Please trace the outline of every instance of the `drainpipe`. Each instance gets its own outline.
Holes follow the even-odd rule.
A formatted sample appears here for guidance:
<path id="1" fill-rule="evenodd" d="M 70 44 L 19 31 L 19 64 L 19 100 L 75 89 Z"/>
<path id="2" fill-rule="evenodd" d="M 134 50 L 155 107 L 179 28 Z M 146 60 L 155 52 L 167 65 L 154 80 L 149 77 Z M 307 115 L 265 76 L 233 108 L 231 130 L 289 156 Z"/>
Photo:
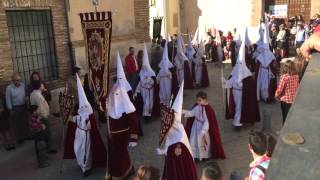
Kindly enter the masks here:
<path id="1" fill-rule="evenodd" d="M 69 5 L 69 0 L 64 0 L 65 14 L 65 20 L 67 24 L 67 32 L 68 36 L 67 34 L 68 41 L 67 43 L 69 50 L 70 53 L 69 54 L 71 69 L 76 65 L 76 64 L 73 54 L 72 42 L 71 41 L 70 30 L 69 25 L 68 12 L 70 8 L 69 6 L 70 4 Z M 72 72 L 71 70 L 70 72 Z"/>

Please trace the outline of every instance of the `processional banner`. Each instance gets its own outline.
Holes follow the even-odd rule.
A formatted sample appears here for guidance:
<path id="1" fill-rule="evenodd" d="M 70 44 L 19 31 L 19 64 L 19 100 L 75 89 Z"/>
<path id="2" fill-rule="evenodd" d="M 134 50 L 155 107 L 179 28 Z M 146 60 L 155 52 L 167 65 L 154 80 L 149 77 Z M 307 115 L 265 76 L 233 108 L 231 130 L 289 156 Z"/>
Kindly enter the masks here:
<path id="1" fill-rule="evenodd" d="M 160 108 L 161 122 L 160 133 L 159 146 L 162 146 L 163 143 L 174 122 L 174 112 L 171 108 L 166 106 L 162 104 L 161 103 Z"/>
<path id="2" fill-rule="evenodd" d="M 108 91 L 109 83 L 109 71 L 110 53 L 111 45 L 112 25 L 112 21 L 111 12 L 91 12 L 89 13 L 80 13 L 80 16 L 85 45 L 86 52 L 86 56 L 89 68 L 89 72 L 88 74 L 90 87 L 92 91 L 93 90 L 97 104 L 101 110 L 106 110 L 106 100 Z"/>

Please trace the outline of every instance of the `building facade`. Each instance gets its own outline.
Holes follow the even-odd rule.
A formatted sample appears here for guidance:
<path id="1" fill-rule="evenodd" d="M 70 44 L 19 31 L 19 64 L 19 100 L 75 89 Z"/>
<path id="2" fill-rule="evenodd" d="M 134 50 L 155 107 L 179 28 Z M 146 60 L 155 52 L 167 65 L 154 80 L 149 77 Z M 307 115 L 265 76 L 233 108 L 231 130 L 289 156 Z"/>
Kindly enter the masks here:
<path id="1" fill-rule="evenodd" d="M 86 71 L 87 67 L 84 44 L 80 20 L 79 13 L 96 11 L 91 1 L 67 0 L 2 0 L 0 6 L 0 85 L 2 89 L 10 80 L 13 72 L 20 72 L 23 82 L 29 84 L 29 78 L 32 72 L 36 71 L 40 72 L 42 79 L 48 83 L 50 90 L 64 86 L 65 81 L 71 73 L 71 68 L 75 63 Z M 113 69 L 115 65 L 114 55 L 116 51 L 120 51 L 123 58 L 127 53 L 130 46 L 141 48 L 144 42 L 150 42 L 149 31 L 149 0 L 105 0 L 98 2 L 97 11 L 111 11 L 113 15 L 113 27 L 110 64 Z"/>
<path id="2" fill-rule="evenodd" d="M 70 66 L 70 50 L 68 47 L 68 27 L 66 22 L 65 3 L 64 1 L 51 0 L 45 0 L 41 1 L 37 0 L 2 0 L 0 6 L 0 64 L 0 84 L 2 87 L 10 81 L 12 73 L 15 71 L 20 73 L 24 82 L 28 83 L 30 75 L 33 71 L 39 71 L 42 77 L 52 88 L 59 87 L 69 74 Z"/>

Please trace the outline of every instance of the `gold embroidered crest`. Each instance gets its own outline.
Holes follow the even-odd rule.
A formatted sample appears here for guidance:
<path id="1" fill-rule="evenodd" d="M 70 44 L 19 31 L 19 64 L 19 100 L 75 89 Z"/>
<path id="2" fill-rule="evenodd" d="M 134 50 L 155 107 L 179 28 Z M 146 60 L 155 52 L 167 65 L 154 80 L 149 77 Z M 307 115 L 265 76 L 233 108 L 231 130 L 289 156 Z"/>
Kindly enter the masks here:
<path id="1" fill-rule="evenodd" d="M 176 146 L 175 150 L 175 154 L 176 156 L 180 156 L 182 153 L 181 145 L 180 144 Z"/>

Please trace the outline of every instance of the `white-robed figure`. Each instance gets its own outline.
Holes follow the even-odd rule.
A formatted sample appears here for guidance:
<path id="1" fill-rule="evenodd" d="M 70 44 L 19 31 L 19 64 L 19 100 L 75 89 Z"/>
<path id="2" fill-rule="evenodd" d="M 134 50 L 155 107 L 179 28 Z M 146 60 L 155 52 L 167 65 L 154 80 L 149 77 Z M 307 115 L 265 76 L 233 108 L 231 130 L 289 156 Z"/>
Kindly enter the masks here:
<path id="1" fill-rule="evenodd" d="M 240 123 L 241 118 L 242 106 L 242 96 L 243 92 L 242 90 L 243 86 L 243 82 L 242 81 L 246 78 L 252 75 L 251 71 L 247 68 L 245 60 L 245 49 L 247 42 L 246 33 L 245 33 L 239 50 L 239 54 L 237 60 L 237 62 L 231 73 L 231 78 L 225 82 L 225 87 L 228 88 L 232 88 L 232 94 L 234 99 L 235 107 L 235 113 L 234 117 L 233 124 L 236 127 L 242 126 L 241 121 Z M 229 95 L 226 96 L 229 97 Z"/>
<path id="2" fill-rule="evenodd" d="M 172 95 L 172 75 L 170 69 L 171 67 L 172 69 L 173 65 L 169 60 L 168 53 L 168 47 L 167 42 L 169 41 L 166 41 L 164 49 L 163 54 L 162 60 L 159 65 L 160 69 L 160 70 L 157 76 L 157 80 L 160 87 L 159 95 L 160 97 L 160 103 L 161 103 L 169 107 Z"/>
<path id="3" fill-rule="evenodd" d="M 155 83 L 153 77 L 156 77 L 155 73 L 152 69 L 149 62 L 148 54 L 146 44 L 144 44 L 143 61 L 139 76 L 140 76 L 140 80 L 137 87 L 134 96 L 135 98 L 139 92 L 140 93 L 142 97 L 143 101 L 143 111 L 142 115 L 145 117 L 151 117 L 154 103 L 154 101 Z"/>
<path id="4" fill-rule="evenodd" d="M 190 35 L 189 36 L 189 42 L 186 49 L 186 55 L 189 61 L 188 60 L 190 72 L 192 73 L 192 64 L 194 57 L 195 53 L 196 53 L 194 48 L 192 44 L 192 41 Z"/>
<path id="5" fill-rule="evenodd" d="M 203 72 L 202 74 L 203 64 L 203 59 L 202 59 L 204 55 L 205 51 L 204 48 L 203 41 L 201 41 L 197 51 L 196 56 L 193 60 L 195 73 L 194 75 L 196 84 L 199 85 L 201 85 L 202 80 L 202 76 Z"/>
<path id="6" fill-rule="evenodd" d="M 270 86 L 271 80 L 276 78 L 275 74 L 272 71 L 270 66 L 276 59 L 274 55 L 270 50 L 270 42 L 269 31 L 267 27 L 266 27 L 263 32 L 263 38 L 262 44 L 261 42 L 257 48 L 257 49 L 259 53 L 256 57 L 256 61 L 258 62 L 259 66 L 257 80 L 257 95 L 258 101 L 261 100 L 266 102 L 270 100 L 268 99 L 273 99 L 273 97 L 269 97 L 270 95 Z M 266 24 L 268 24 L 268 20 L 266 18 Z"/>
<path id="7" fill-rule="evenodd" d="M 174 63 L 176 67 L 176 70 L 179 87 L 184 79 L 184 65 L 186 60 L 188 63 L 188 58 L 185 54 L 183 40 L 182 42 L 182 37 L 179 35 L 177 39 L 177 53 L 174 59 Z"/>
<path id="8" fill-rule="evenodd" d="M 217 34 L 216 37 L 215 41 L 216 41 L 217 52 L 218 62 L 222 62 L 224 54 L 223 51 L 222 43 L 220 35 L 220 32 L 215 33 Z"/>
<path id="9" fill-rule="evenodd" d="M 79 78 L 76 74 L 77 80 L 77 87 L 78 91 L 79 103 L 78 115 L 72 117 L 72 120 L 77 126 L 75 134 L 74 146 L 74 150 L 77 161 L 79 165 L 84 173 L 87 171 L 91 170 L 92 163 L 91 146 L 91 133 L 90 135 L 91 125 L 89 120 L 89 116 L 93 113 L 93 109 L 88 101 L 84 91 L 83 87 Z"/>
<path id="10" fill-rule="evenodd" d="M 162 179 L 179 180 L 181 179 L 186 180 L 193 180 L 197 179 L 195 163 L 192 154 L 192 150 L 186 133 L 183 125 L 181 121 L 182 117 L 183 93 L 184 85 L 184 81 L 182 81 L 179 91 L 175 100 L 171 108 L 174 113 L 174 117 L 172 125 L 161 130 L 165 134 L 166 134 L 162 142 L 160 142 L 160 147 L 158 150 L 158 155 L 165 155 L 165 163 L 164 165 Z"/>
<path id="11" fill-rule="evenodd" d="M 184 116 L 187 117 L 194 117 L 195 119 L 192 126 L 189 140 L 193 154 L 194 158 L 201 160 L 203 159 L 207 159 L 211 157 L 211 150 L 209 147 L 211 146 L 210 142 L 209 127 L 209 123 L 208 118 L 206 112 L 202 106 L 201 105 L 197 105 L 190 111 L 184 111 Z"/>
<path id="12" fill-rule="evenodd" d="M 132 91 L 132 88 L 127 80 L 123 67 L 121 59 L 119 52 L 118 50 L 117 53 L 116 57 L 117 63 L 117 81 L 121 84 L 121 88 L 122 86 L 126 92 Z"/>

